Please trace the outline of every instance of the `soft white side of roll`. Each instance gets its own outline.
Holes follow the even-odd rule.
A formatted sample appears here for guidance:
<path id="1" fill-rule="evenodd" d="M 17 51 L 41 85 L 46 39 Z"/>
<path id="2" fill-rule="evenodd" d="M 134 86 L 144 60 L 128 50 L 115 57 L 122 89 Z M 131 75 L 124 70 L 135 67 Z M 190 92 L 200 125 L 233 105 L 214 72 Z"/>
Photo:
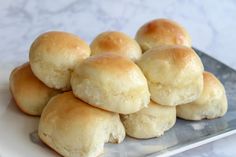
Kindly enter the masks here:
<path id="1" fill-rule="evenodd" d="M 90 104 L 97 107 L 110 111 L 125 114 L 136 112 L 146 106 L 147 106 L 150 100 L 150 94 L 148 88 L 147 80 L 137 65 L 129 59 L 121 56 L 110 53 L 103 53 L 105 54 L 97 55 L 93 56 L 85 60 L 76 68 L 72 74 L 71 83 L 73 92 L 77 97 Z"/>
<path id="2" fill-rule="evenodd" d="M 204 72 L 203 74 L 204 78 L 204 87 L 203 91 L 198 99 L 190 103 L 177 106 L 177 116 L 184 119 L 189 120 L 193 120 L 212 119 L 222 117 L 227 111 L 228 106 L 227 99 L 224 87 L 221 83 L 213 74 L 208 72 Z"/>
<path id="3" fill-rule="evenodd" d="M 174 46 L 163 46 L 154 48 L 147 51 L 141 58 L 137 63 L 142 70 L 148 81 L 150 91 L 152 100 L 162 105 L 176 106 L 177 105 L 190 102 L 196 100 L 200 95 L 202 91 L 203 87 L 203 78 L 202 73 L 204 68 L 202 63 L 200 59 L 193 49 L 182 46 L 176 45 Z"/>
<path id="4" fill-rule="evenodd" d="M 43 111 L 42 115 L 40 119 L 38 133 L 41 140 L 57 152 L 63 156 L 68 157 L 95 157 L 103 153 L 104 142 L 105 143 L 107 142 L 118 143 L 122 142 L 125 136 L 125 131 L 118 114 L 106 111 L 93 107 L 78 99 L 74 97 L 73 92 L 65 92 L 67 93 L 60 94 L 52 98 L 47 105 Z"/>
<path id="5" fill-rule="evenodd" d="M 73 71 L 75 65 L 79 63 L 86 58 L 90 56 L 90 49 L 88 45 L 82 40 L 79 37 L 69 33 L 63 32 L 48 32 L 41 35 L 35 39 L 30 48 L 29 59 L 32 70 L 36 77 L 49 87 L 57 89 L 60 89 L 65 91 L 71 89 L 70 85 L 71 71 Z"/>
<path id="6" fill-rule="evenodd" d="M 145 108 L 135 113 L 126 115 L 121 115 L 121 119 L 123 124 L 124 124 L 126 130 L 126 134 L 132 137 L 143 139 L 158 137 L 164 134 L 164 132 L 168 130 L 173 127 L 176 121 L 176 109 L 175 107 L 167 106 L 163 106 L 155 103 L 151 101 L 147 108 Z"/>

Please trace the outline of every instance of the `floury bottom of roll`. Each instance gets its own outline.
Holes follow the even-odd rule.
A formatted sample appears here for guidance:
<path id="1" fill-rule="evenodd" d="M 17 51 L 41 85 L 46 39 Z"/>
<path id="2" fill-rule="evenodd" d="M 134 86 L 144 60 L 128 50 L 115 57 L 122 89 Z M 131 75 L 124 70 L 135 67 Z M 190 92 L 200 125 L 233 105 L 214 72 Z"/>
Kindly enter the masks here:
<path id="1" fill-rule="evenodd" d="M 198 99 L 190 103 L 185 104 L 177 106 L 177 116 L 184 119 L 189 120 L 193 120 L 212 119 L 222 117 L 227 111 L 228 106 L 227 99 L 224 87 L 221 83 L 213 74 L 208 72 L 204 72 L 203 74 L 204 80 L 204 86 L 203 91 Z"/>
<path id="2" fill-rule="evenodd" d="M 164 134 L 164 132 L 168 130 L 172 127 L 173 127 L 176 121 L 176 108 L 171 106 L 163 106 L 158 104 L 151 101 L 147 108 L 143 108 L 143 109 L 135 113 L 126 115 L 121 115 L 121 119 L 123 124 L 124 124 L 126 130 L 126 134 L 132 137 L 140 139 L 145 139 L 149 138 L 158 137 Z"/>

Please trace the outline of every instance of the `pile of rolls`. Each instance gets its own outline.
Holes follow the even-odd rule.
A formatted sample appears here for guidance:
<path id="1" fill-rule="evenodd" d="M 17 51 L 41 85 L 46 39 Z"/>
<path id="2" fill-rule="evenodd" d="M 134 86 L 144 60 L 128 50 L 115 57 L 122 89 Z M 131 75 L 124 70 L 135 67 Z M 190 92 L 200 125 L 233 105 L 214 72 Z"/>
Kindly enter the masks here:
<path id="1" fill-rule="evenodd" d="M 131 137 L 143 139 L 158 137 L 174 126 L 177 117 L 188 120 L 194 120 L 211 119 L 223 116 L 227 110 L 227 100 L 224 87 L 221 83 L 212 73 L 204 71 L 203 65 L 199 57 L 191 47 L 191 39 L 187 31 L 181 26 L 175 22 L 167 19 L 156 19 L 141 26 L 137 32 L 135 39 L 121 32 L 111 31 L 100 33 L 89 45 L 79 37 L 70 33 L 62 32 L 47 32 L 37 37 L 32 44 L 29 51 L 29 62 L 15 68 L 10 75 L 10 89 L 16 103 L 20 110 L 29 115 L 40 116 L 38 135 L 44 143 L 63 156 L 68 157 L 94 157 L 103 153 L 105 142 L 120 143 L 124 140 L 126 134 Z"/>

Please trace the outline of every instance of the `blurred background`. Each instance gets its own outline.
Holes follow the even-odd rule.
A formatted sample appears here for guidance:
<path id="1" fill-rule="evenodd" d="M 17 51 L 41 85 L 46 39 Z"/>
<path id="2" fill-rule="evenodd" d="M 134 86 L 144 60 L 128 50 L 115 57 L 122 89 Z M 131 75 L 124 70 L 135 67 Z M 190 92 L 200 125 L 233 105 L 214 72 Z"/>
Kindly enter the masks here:
<path id="1" fill-rule="evenodd" d="M 236 4 L 236 0 L 226 0 L 222 1 L 208 0 L 203 1 L 195 0 L 167 0 L 163 1 L 159 0 L 72 0 L 59 0 L 55 1 L 43 0 L 35 1 L 37 0 L 0 0 L 0 73 L 5 68 L 11 68 L 28 60 L 28 51 L 31 43 L 41 33 L 52 30 L 58 30 L 65 31 L 77 34 L 83 39 L 89 42 L 98 34 L 104 31 L 111 30 L 116 30 L 124 32 L 134 37 L 137 30 L 141 25 L 152 19 L 159 18 L 168 18 L 174 20 L 184 26 L 189 32 L 192 38 L 193 46 L 201 50 L 228 65 L 236 69 Z M 236 156 L 236 151 L 234 151 L 236 137 L 235 135 L 194 149 L 178 155 L 179 156 Z"/>
<path id="2" fill-rule="evenodd" d="M 34 0 L 0 0 L 0 38 L 2 39 L 0 43 L 0 54 L 4 53 L 4 58 L 6 57 L 3 62 L 7 62 L 13 59 L 12 55 L 17 56 L 19 61 L 27 59 L 27 52 L 31 43 L 40 33 L 51 30 L 59 30 L 66 31 L 77 34 L 82 38 L 89 42 L 98 34 L 104 31 L 111 30 L 115 30 L 122 31 L 134 37 L 137 30 L 140 26 L 151 19 L 160 18 L 170 18 L 182 24 L 189 32 L 192 38 L 193 46 L 211 55 L 236 69 L 236 45 L 235 43 L 236 39 L 236 1 L 232 0 L 217 1 L 213 0 L 197 1 L 199 0 L 167 0 L 163 1 L 159 0 L 75 0 L 59 0 L 55 1 L 43 0 L 38 1 Z"/>

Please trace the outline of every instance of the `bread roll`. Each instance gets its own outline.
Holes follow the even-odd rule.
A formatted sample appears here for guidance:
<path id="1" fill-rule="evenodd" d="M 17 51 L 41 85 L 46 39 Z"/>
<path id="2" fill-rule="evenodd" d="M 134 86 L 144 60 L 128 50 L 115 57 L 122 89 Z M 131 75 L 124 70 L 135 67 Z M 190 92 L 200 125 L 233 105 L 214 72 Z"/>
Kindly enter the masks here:
<path id="1" fill-rule="evenodd" d="M 151 93 L 151 99 L 157 103 L 164 105 L 174 106 L 185 103 L 188 103 L 197 99 L 200 95 L 202 91 L 203 87 L 203 78 L 202 73 L 204 68 L 202 63 L 200 59 L 193 49 L 187 47 L 181 46 L 163 46 L 154 48 L 149 50 L 145 53 L 143 55 L 139 61 L 138 64 L 142 70 L 148 81 L 150 93 Z"/>
<path id="2" fill-rule="evenodd" d="M 104 32 L 98 35 L 93 41 L 90 46 L 92 55 L 94 55 L 104 53 L 113 53 L 122 55 L 129 58 L 134 61 L 135 61 L 141 57 L 142 52 L 140 47 L 138 43 L 133 39 L 127 35 L 121 32 L 109 31 L 111 32 Z"/>
<path id="3" fill-rule="evenodd" d="M 29 57 L 30 63 L 32 70 L 36 77 L 46 84 L 47 86 L 52 88 L 64 90 L 65 91 L 70 89 L 70 78 L 71 72 L 76 64 L 80 63 L 81 61 L 90 56 L 90 49 L 88 45 L 82 40 L 79 37 L 69 33 L 63 32 L 48 32 L 39 36 L 32 44 L 30 50 Z"/>
<path id="4" fill-rule="evenodd" d="M 177 23 L 173 21 L 166 19 L 157 19 L 149 22 L 143 25 L 138 31 L 136 35 L 136 39 L 140 45 L 143 51 L 145 51 L 149 49 L 157 46 L 166 45 L 182 45 L 187 47 L 191 47 L 191 39 L 187 31 L 181 26 Z"/>
<path id="5" fill-rule="evenodd" d="M 126 115 L 121 115 L 121 119 L 124 125 L 126 130 L 126 134 L 132 137 L 144 139 L 156 137 L 158 137 L 164 134 L 164 132 L 168 130 L 172 127 L 173 127 L 176 121 L 176 111 L 175 107 L 168 106 L 164 106 L 157 104 L 152 101 L 151 101 L 147 108 L 143 108 L 143 109 L 135 113 Z"/>
<path id="6" fill-rule="evenodd" d="M 124 140 L 125 135 L 125 131 L 118 114 L 106 111 L 93 107 L 78 99 L 73 96 L 72 92 L 65 92 L 54 97 L 50 100 L 43 111 L 42 115 L 40 119 L 38 133 L 41 140 L 53 149 L 63 156 L 68 157 L 95 157 L 103 153 L 104 143 L 109 142 L 115 143 L 119 143 Z"/>
<path id="7" fill-rule="evenodd" d="M 29 63 L 26 63 L 18 67 L 13 70 L 10 76 L 10 89 L 16 103 L 19 108 L 25 113 L 30 115 L 34 115 L 36 116 L 41 115 L 41 113 L 44 107 L 51 97 L 52 97 L 60 92 L 59 90 L 52 89 L 48 87 L 35 77 L 32 72 Z"/>
<path id="8" fill-rule="evenodd" d="M 216 118 L 221 117 L 226 113 L 228 105 L 227 103 L 227 99 L 224 87 L 218 79 L 212 74 L 208 72 L 204 72 L 203 74 L 204 80 L 204 87 L 200 97 L 196 100 L 192 102 L 187 104 L 179 105 L 177 108 L 177 116 L 184 119 L 189 120 L 213 119 Z"/>
<path id="9" fill-rule="evenodd" d="M 109 53 L 103 53 L 105 54 L 97 55 L 93 56 L 85 60 L 76 68 L 72 74 L 71 83 L 73 92 L 77 97 L 90 104 L 97 107 L 110 111 L 125 114 L 132 113 L 137 111 L 148 105 L 150 97 L 148 89 L 147 81 L 142 72 L 137 65 L 127 58 L 122 56 Z"/>

